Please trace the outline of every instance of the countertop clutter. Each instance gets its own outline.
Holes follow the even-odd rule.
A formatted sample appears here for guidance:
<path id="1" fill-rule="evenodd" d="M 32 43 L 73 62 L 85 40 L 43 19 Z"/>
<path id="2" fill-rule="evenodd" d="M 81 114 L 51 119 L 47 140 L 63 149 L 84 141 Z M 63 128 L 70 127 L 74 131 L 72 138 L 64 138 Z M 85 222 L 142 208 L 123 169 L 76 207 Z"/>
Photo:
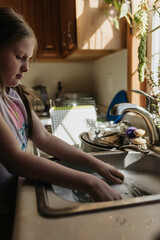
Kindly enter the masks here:
<path id="1" fill-rule="evenodd" d="M 148 204 L 117 209 L 98 211 L 71 216 L 56 218 L 49 218 L 41 216 L 38 212 L 37 205 L 35 187 L 34 181 L 19 178 L 15 218 L 13 236 L 13 240 L 33 240 L 37 239 L 42 240 L 49 240 L 53 239 L 60 240 L 66 239 L 75 240 L 86 240 L 90 239 L 95 240 L 104 240 L 108 239 L 119 240 L 126 240 L 128 239 L 133 240 L 138 239 L 143 240 L 156 240 L 160 239 L 159 219 L 160 211 L 160 203 L 156 202 Z M 27 151 L 32 152 L 32 143 L 30 141 Z"/>

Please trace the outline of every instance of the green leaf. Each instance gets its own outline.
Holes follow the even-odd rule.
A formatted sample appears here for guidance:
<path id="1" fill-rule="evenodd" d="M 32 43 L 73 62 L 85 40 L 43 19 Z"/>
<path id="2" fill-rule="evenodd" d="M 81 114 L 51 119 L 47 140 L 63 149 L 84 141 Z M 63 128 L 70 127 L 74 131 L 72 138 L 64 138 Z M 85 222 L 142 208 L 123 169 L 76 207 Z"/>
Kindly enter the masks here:
<path id="1" fill-rule="evenodd" d="M 120 14 L 119 18 L 121 18 L 127 16 L 129 9 L 128 4 L 124 2 L 121 6 L 120 10 Z"/>
<path id="2" fill-rule="evenodd" d="M 119 13 L 121 5 L 120 4 L 118 0 L 114 0 L 113 2 L 115 7 Z"/>
<path id="3" fill-rule="evenodd" d="M 134 19 L 137 24 L 139 25 L 141 21 L 141 19 L 140 12 L 138 10 L 134 15 Z"/>
<path id="4" fill-rule="evenodd" d="M 113 21 L 116 28 L 117 29 L 119 30 L 119 20 L 118 22 L 117 16 L 116 16 Z"/>
<path id="5" fill-rule="evenodd" d="M 104 0 L 104 3 L 109 4 L 113 4 L 113 0 Z"/>
<path id="6" fill-rule="evenodd" d="M 126 20 L 130 27 L 132 27 L 132 24 L 129 17 L 127 16 L 125 16 Z"/>
<path id="7" fill-rule="evenodd" d="M 133 14 L 129 11 L 128 12 L 129 17 L 133 20 L 134 18 Z"/>

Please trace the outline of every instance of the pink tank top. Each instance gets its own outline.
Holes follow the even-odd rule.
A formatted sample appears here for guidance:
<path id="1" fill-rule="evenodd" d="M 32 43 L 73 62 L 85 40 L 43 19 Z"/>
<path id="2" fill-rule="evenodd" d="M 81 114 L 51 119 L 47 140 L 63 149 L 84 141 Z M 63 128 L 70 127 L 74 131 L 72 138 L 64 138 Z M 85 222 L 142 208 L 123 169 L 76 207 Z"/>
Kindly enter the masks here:
<path id="1" fill-rule="evenodd" d="M 0 111 L 2 115 L 6 122 L 13 132 L 17 139 L 20 146 L 23 151 L 25 151 L 27 146 L 27 140 L 26 132 L 28 127 L 27 120 L 27 115 L 25 107 L 20 97 L 16 91 L 13 89 L 11 87 L 8 93 L 9 94 L 5 93 L 5 98 L 2 98 L 2 95 L 0 91 Z"/>
<path id="2" fill-rule="evenodd" d="M 26 132 L 28 127 L 27 120 L 27 115 L 25 107 L 19 95 L 18 94 L 14 89 L 10 88 L 9 92 L 5 94 L 5 98 L 2 97 L 2 94 L 0 90 L 0 111 L 4 119 L 10 128 L 13 132 L 22 150 L 25 151 L 27 146 L 27 137 Z M 0 216 L 4 214 L 13 209 L 14 209 L 16 195 L 17 181 L 17 176 L 15 176 L 8 172 L 6 168 L 0 163 Z M 0 158 L 4 157 L 0 153 Z"/>

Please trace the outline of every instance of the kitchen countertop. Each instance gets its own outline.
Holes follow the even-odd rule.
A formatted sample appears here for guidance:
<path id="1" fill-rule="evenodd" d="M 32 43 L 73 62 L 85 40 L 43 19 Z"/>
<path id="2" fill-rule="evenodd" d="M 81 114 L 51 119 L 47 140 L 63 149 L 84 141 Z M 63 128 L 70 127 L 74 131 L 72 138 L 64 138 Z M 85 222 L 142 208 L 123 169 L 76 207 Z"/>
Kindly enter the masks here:
<path id="1" fill-rule="evenodd" d="M 61 240 L 67 239 L 72 240 L 86 240 L 90 239 L 95 240 L 104 240 L 108 239 L 117 240 L 133 240 L 137 239 L 144 240 L 156 240 L 160 239 L 159 217 L 160 215 L 160 203 L 148 204 L 146 205 L 130 207 L 113 210 L 105 210 L 97 212 L 66 217 L 56 218 L 47 218 L 39 215 L 37 208 L 36 195 L 34 181 L 23 179 L 25 178 L 19 178 L 16 207 L 14 227 L 13 238 L 12 240 L 36 240 L 34 239 L 43 240 L 54 240 L 52 239 Z M 31 151 L 30 146 L 28 151 Z"/>

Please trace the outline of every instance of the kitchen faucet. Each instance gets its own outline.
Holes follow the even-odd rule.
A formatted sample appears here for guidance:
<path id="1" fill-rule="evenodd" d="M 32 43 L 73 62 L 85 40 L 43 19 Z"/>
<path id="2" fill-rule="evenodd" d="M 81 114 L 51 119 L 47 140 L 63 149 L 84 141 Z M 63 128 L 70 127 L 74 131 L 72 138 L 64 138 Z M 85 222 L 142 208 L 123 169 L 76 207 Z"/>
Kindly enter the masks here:
<path id="1" fill-rule="evenodd" d="M 113 106 L 111 110 L 111 114 L 120 115 L 122 115 L 128 112 L 133 112 L 140 115 L 145 121 L 147 125 L 149 131 L 150 139 L 150 144 L 155 146 L 159 146 L 159 150 L 160 152 L 159 134 L 159 129 L 156 125 L 155 118 L 155 116 L 148 111 L 142 107 L 134 104 L 128 103 L 120 103 L 122 104 L 117 104 Z"/>

